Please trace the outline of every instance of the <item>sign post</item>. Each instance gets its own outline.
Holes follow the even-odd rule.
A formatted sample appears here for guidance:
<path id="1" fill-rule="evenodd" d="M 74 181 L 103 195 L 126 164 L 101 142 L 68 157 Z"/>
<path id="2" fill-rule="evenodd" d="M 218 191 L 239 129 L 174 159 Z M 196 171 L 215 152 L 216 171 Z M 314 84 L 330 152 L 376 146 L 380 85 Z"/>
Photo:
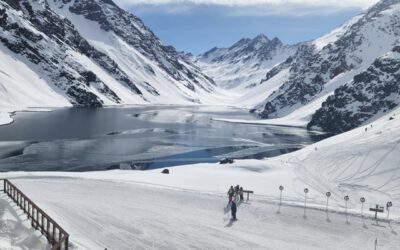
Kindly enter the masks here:
<path id="1" fill-rule="evenodd" d="M 365 198 L 363 197 L 360 198 L 361 206 L 361 216 L 363 219 L 363 207 L 365 202 Z"/>
<path id="2" fill-rule="evenodd" d="M 307 202 L 306 204 L 307 200 L 307 193 L 309 192 L 308 188 L 305 188 L 304 191 L 305 195 L 304 206 L 304 217 L 306 217 L 306 208 Z"/>
<path id="3" fill-rule="evenodd" d="M 391 206 L 392 208 L 392 203 L 390 200 L 389 203 L 388 201 L 386 205 L 387 211 L 387 219 L 389 222 L 389 214 L 390 210 L 389 212 L 390 208 Z"/>
<path id="4" fill-rule="evenodd" d="M 278 213 L 280 213 L 280 211 L 282 203 L 282 193 L 284 189 L 284 186 L 282 185 L 279 186 L 280 194 L 280 201 L 279 206 Z"/>
<path id="5" fill-rule="evenodd" d="M 345 214 L 347 217 L 347 210 L 349 197 L 347 194 L 344 198 L 345 202 Z"/>
<path id="6" fill-rule="evenodd" d="M 327 199 L 326 206 L 326 212 L 328 212 L 329 198 L 331 197 L 331 193 L 329 192 L 327 192 L 326 195 Z"/>
<path id="7" fill-rule="evenodd" d="M 375 212 L 375 220 L 377 220 L 377 213 L 380 212 L 378 213 L 383 213 L 384 211 L 384 207 L 379 207 L 378 203 L 375 208 L 371 208 L 368 210 Z"/>

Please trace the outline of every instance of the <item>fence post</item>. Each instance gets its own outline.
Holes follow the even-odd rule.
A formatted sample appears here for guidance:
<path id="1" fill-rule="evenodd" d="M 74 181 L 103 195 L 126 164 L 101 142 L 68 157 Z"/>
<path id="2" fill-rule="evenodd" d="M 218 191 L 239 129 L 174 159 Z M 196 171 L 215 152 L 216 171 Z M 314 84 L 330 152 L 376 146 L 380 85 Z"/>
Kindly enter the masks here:
<path id="1" fill-rule="evenodd" d="M 65 240 L 65 249 L 68 250 L 69 239 L 69 235 L 68 234 Z"/>
<path id="2" fill-rule="evenodd" d="M 3 190 L 0 190 L 7 194 L 27 215 L 28 219 L 30 219 L 32 227 L 41 232 L 48 240 L 52 245 L 52 249 L 57 249 L 59 250 L 64 249 L 68 250 L 69 238 L 69 234 L 63 229 L 52 219 L 23 193 L 7 179 L 0 179 L 0 181 L 3 180 Z M 50 233 L 51 227 L 53 231 Z M 57 241 L 56 236 L 59 236 Z"/>
<path id="3" fill-rule="evenodd" d="M 52 235 L 53 243 L 57 242 L 56 241 L 55 236 L 55 225 L 53 222 L 53 226 Z"/>

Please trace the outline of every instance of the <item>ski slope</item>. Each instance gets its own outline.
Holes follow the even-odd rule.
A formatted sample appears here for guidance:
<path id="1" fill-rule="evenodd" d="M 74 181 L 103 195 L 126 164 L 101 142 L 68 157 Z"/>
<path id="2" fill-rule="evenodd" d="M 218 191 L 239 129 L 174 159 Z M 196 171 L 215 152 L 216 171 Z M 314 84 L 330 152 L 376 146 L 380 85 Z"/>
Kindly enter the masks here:
<path id="1" fill-rule="evenodd" d="M 120 170 L 99 172 L 69 173 L 52 172 L 16 173 L 2 173 L 0 177 L 10 178 L 70 233 L 76 249 L 131 249 L 133 245 L 137 249 L 373 249 L 375 239 L 378 238 L 378 249 L 398 249 L 400 224 L 400 171 L 398 167 L 400 146 L 400 121 L 398 109 L 363 127 L 330 138 L 290 154 L 263 160 L 241 160 L 229 165 L 205 164 L 172 167 L 170 175 L 161 174 L 159 169 L 148 171 L 124 171 Z M 237 184 L 255 192 L 250 201 L 239 206 L 238 215 L 239 221 L 231 224 L 226 206 L 227 201 L 226 194 L 228 187 Z M 375 222 L 370 218 L 374 215 L 367 210 L 377 204 L 384 206 L 390 200 L 394 205 L 390 211 L 390 224 L 386 219 L 387 214 L 379 214 L 380 222 Z M 282 213 L 277 214 L 279 198 L 279 185 L 284 185 Z M 304 219 L 304 190 L 305 186 L 309 189 L 306 214 Z M 327 191 L 332 193 L 329 203 L 329 214 L 325 213 Z M 347 216 L 343 196 L 350 196 L 348 211 L 351 215 Z M 365 197 L 364 214 L 366 218 L 362 220 L 360 197 Z"/>
<path id="2" fill-rule="evenodd" d="M 5 194 L 1 193 L 0 196 L 0 250 L 11 250 L 28 249 L 33 250 L 50 249 L 50 245 L 47 243 L 47 239 L 43 236 L 37 231 L 35 232 L 27 218 L 23 215 L 23 211 L 18 208 Z"/>
<path id="3" fill-rule="evenodd" d="M 238 209 L 238 221 L 232 223 L 226 204 L 227 200 L 225 195 L 166 188 L 161 186 L 150 186 L 129 182 L 92 180 L 76 178 L 25 178 L 14 181 L 47 211 L 51 213 L 71 234 L 74 249 L 153 249 L 366 249 L 373 248 L 375 239 L 379 238 L 379 249 L 397 249 L 399 242 L 397 234 L 400 229 L 399 223 L 375 222 L 369 218 L 363 220 L 359 217 L 347 216 L 340 213 L 326 213 L 320 210 L 308 209 L 305 216 L 302 207 L 288 206 L 281 207 L 281 213 L 277 214 L 278 206 L 258 197 L 247 202 L 240 203 Z M 60 199 L 60 193 L 65 195 Z"/>

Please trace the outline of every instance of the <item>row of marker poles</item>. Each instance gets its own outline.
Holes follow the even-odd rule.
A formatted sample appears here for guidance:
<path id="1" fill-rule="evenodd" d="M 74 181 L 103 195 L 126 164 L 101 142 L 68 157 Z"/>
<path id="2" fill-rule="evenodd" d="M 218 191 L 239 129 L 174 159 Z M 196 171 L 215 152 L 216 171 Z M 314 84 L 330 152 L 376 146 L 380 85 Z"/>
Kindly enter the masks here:
<path id="1" fill-rule="evenodd" d="M 306 188 L 304 190 L 305 195 L 304 204 L 304 217 L 306 217 L 307 196 L 307 194 L 309 190 L 310 189 Z M 279 187 L 280 193 L 280 199 L 278 213 L 280 213 L 280 211 L 282 203 L 282 193 L 284 189 L 284 186 L 280 185 Z M 363 197 L 360 198 L 361 206 L 361 214 L 362 218 L 364 217 L 363 212 L 364 202 L 365 204 L 366 199 Z M 344 198 L 345 202 L 345 214 L 347 217 L 347 213 L 349 197 L 347 194 Z M 387 215 L 387 220 L 389 221 L 390 206 L 391 208 L 392 206 L 392 202 L 388 201 L 390 202 L 387 202 L 386 207 L 388 212 Z M 326 212 L 328 212 L 329 202 L 329 200 L 331 196 L 331 192 L 327 192 L 326 195 L 327 199 L 326 206 Z"/>

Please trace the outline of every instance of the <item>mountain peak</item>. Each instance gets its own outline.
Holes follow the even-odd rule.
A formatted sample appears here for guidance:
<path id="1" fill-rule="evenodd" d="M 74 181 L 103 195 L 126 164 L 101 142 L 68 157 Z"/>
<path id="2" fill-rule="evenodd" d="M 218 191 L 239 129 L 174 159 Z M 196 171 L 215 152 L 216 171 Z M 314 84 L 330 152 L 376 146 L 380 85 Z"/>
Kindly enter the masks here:
<path id="1" fill-rule="evenodd" d="M 282 45 L 283 45 L 281 41 L 276 37 L 271 40 L 265 35 L 263 34 L 261 34 L 257 36 L 249 43 L 248 49 L 257 51 L 260 50 L 265 50 L 263 49 L 269 50 L 273 49 L 273 50 Z"/>
<path id="2" fill-rule="evenodd" d="M 230 47 L 229 49 L 233 49 L 239 47 L 240 47 L 249 43 L 252 41 L 250 38 L 243 38 L 241 39 Z"/>
<path id="3" fill-rule="evenodd" d="M 382 0 L 380 1 L 371 7 L 369 8 L 369 12 L 374 11 L 381 11 L 385 10 L 393 5 L 398 4 L 400 4 L 400 0 Z"/>
<path id="4" fill-rule="evenodd" d="M 264 34 L 260 34 L 256 36 L 253 40 L 253 41 L 264 42 L 268 42 L 270 41 L 268 37 Z"/>

